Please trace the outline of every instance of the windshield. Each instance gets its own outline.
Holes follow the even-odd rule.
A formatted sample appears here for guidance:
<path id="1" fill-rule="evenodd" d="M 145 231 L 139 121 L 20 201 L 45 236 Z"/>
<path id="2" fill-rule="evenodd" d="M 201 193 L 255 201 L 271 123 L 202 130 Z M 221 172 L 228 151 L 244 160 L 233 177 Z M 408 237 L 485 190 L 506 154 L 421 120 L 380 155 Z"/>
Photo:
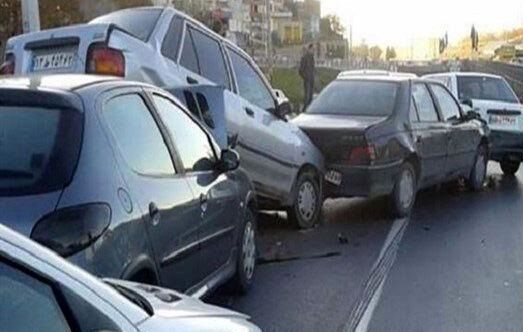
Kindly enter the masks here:
<path id="1" fill-rule="evenodd" d="M 35 194 L 57 190 L 63 187 L 69 182 L 75 167 L 80 146 L 82 125 L 82 115 L 76 111 L 47 108 L 11 106 L 0 105 L 0 196 L 9 196 Z"/>
<path id="2" fill-rule="evenodd" d="M 313 102 L 306 113 L 315 114 L 337 114 L 348 115 L 371 116 L 388 116 L 392 114 L 395 104 L 399 84 L 394 82 L 388 82 L 364 80 L 338 80 L 328 85 Z"/>
<path id="3" fill-rule="evenodd" d="M 461 100 L 471 99 L 490 100 L 507 102 L 512 103 L 520 103 L 508 84 L 503 80 L 499 78 L 493 77 L 469 76 L 459 76 L 457 80 L 458 84 L 459 98 Z"/>
<path id="4" fill-rule="evenodd" d="M 116 12 L 94 19 L 89 23 L 105 23 L 114 24 L 125 31 L 143 41 L 147 41 L 155 26 L 162 11 L 161 9 L 134 9 L 132 10 L 125 10 Z"/>

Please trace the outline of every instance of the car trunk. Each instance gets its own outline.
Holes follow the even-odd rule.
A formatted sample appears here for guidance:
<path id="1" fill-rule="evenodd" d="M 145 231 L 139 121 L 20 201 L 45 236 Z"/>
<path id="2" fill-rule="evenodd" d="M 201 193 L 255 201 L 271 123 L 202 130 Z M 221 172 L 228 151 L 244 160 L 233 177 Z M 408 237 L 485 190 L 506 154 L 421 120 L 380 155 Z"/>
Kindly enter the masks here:
<path id="1" fill-rule="evenodd" d="M 499 101 L 493 101 L 473 99 L 472 101 L 473 105 L 473 110 L 480 114 L 480 115 L 488 124 L 491 130 L 508 131 L 523 131 L 523 106 L 519 104 Z"/>
<path id="2" fill-rule="evenodd" d="M 346 163 L 349 159 L 353 148 L 367 146 L 366 132 L 368 128 L 385 120 L 385 117 L 347 116 L 342 115 L 320 114 L 302 114 L 293 121 L 309 136 L 312 141 L 322 152 L 327 163 L 334 164 Z"/>

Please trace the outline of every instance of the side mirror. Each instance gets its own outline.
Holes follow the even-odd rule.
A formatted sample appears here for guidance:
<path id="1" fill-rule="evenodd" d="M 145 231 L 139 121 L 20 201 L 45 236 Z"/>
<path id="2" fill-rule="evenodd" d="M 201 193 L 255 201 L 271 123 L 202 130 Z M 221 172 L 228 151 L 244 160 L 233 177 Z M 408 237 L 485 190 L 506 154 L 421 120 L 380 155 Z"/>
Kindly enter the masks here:
<path id="1" fill-rule="evenodd" d="M 469 107 L 472 109 L 473 107 L 473 103 L 471 99 L 463 99 L 462 101 L 461 99 L 461 104 Z"/>
<path id="2" fill-rule="evenodd" d="M 286 119 L 286 115 L 290 114 L 292 111 L 290 103 L 289 104 L 288 100 L 277 105 L 276 110 L 276 112 L 275 112 L 278 117 L 282 119 Z"/>
<path id="3" fill-rule="evenodd" d="M 234 150 L 229 149 L 225 150 L 222 150 L 221 155 L 221 157 L 218 163 L 217 167 L 219 171 L 226 172 L 235 170 L 239 167 L 240 163 L 240 159 L 239 154 Z"/>
<path id="4" fill-rule="evenodd" d="M 468 120 L 481 120 L 481 115 L 476 112 L 472 110 L 469 110 L 466 114 L 465 118 Z"/>

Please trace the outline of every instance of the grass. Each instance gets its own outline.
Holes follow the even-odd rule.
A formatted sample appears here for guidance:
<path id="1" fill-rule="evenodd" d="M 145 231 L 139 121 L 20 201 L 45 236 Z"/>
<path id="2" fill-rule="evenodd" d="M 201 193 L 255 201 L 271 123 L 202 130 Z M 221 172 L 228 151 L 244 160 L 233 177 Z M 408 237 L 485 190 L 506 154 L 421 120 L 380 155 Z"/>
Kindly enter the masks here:
<path id="1" fill-rule="evenodd" d="M 303 98 L 304 94 L 303 87 L 303 82 L 296 68 L 274 68 L 271 83 L 273 88 L 282 90 L 289 99 L 292 105 L 294 110 L 300 110 L 303 103 Z M 329 83 L 336 78 L 338 71 L 332 69 L 322 68 L 316 68 L 316 73 L 315 92 L 318 93 Z"/>

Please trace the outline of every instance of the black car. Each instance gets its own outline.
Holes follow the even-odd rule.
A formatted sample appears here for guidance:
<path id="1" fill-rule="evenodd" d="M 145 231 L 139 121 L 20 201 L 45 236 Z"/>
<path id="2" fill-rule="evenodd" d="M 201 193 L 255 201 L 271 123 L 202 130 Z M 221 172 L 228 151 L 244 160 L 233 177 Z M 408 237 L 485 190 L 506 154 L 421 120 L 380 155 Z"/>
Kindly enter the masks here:
<path id="1" fill-rule="evenodd" d="M 327 166 L 325 177 L 327 197 L 377 196 L 390 195 L 393 213 L 398 216 L 406 216 L 411 210 L 418 189 L 454 179 L 465 177 L 473 190 L 479 190 L 484 182 L 489 151 L 488 128 L 473 112 L 464 114 L 458 102 L 443 84 L 416 78 L 393 76 L 351 76 L 338 78 L 322 91 L 305 113 L 293 119 L 311 138 L 324 154 Z"/>
<path id="2" fill-rule="evenodd" d="M 192 294 L 201 295 L 232 278 L 239 291 L 246 291 L 253 281 L 256 257 L 256 199 L 251 181 L 239 165 L 238 155 L 232 150 L 221 150 L 206 129 L 170 94 L 153 86 L 108 77 L 73 75 L 42 76 L 7 78 L 0 81 L 0 222 L 52 249 L 69 260 L 98 276 L 124 279 L 169 287 Z"/>

